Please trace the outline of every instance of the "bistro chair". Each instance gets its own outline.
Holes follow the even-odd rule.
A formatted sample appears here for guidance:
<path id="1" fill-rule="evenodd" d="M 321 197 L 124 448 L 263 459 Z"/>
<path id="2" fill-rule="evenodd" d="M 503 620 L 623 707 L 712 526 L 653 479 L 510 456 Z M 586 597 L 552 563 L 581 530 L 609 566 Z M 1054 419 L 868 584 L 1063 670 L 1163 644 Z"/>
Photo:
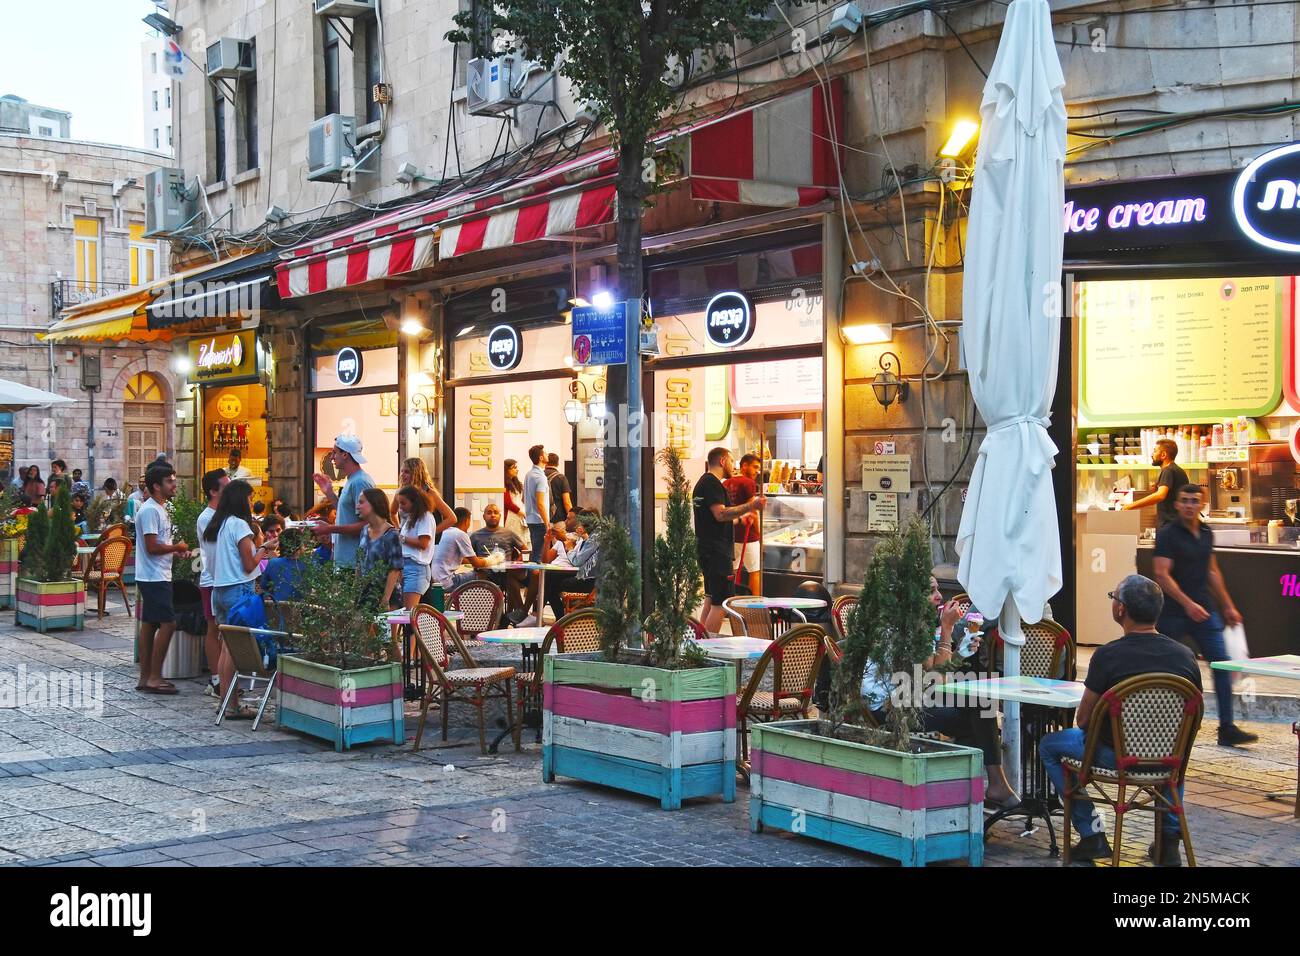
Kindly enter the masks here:
<path id="1" fill-rule="evenodd" d="M 600 633 L 598 616 L 593 609 L 585 608 L 566 615 L 551 625 L 542 643 L 535 670 L 516 674 L 516 683 L 520 727 L 529 699 L 534 703 L 534 709 L 539 709 L 542 698 L 542 660 L 548 655 L 554 653 L 562 654 L 593 653 L 600 650 Z"/>
<path id="2" fill-rule="evenodd" d="M 596 598 L 595 590 L 588 592 L 561 591 L 561 600 L 565 616 L 581 608 L 594 606 Z"/>
<path id="3" fill-rule="evenodd" d="M 820 625 L 808 623 L 795 626 L 773 641 L 756 664 L 737 706 L 737 730 L 743 768 L 748 768 L 748 723 L 793 717 L 806 718 L 813 699 L 815 682 L 827 650 L 828 637 Z M 760 690 L 769 665 L 772 669 L 772 691 Z"/>
<path id="4" fill-rule="evenodd" d="M 246 693 L 256 695 L 259 682 L 265 686 L 257 700 L 257 711 L 251 730 L 256 731 L 271 697 L 278 674 L 276 667 L 265 664 L 263 652 L 252 629 L 224 624 L 218 628 L 219 637 L 230 655 L 235 668 L 235 674 L 219 706 L 216 724 L 220 725 L 226 717 L 229 704 L 233 697 L 242 703 Z"/>
<path id="5" fill-rule="evenodd" d="M 115 537 L 121 536 L 126 537 L 126 525 L 123 523 L 117 523 L 105 527 L 102 531 L 100 537 L 100 542 Z"/>
<path id="6" fill-rule="evenodd" d="M 96 589 L 98 597 L 98 617 L 102 618 L 104 614 L 106 595 L 109 585 L 115 585 L 122 595 L 128 614 L 131 610 L 128 593 L 123 578 L 123 572 L 132 548 L 131 540 L 123 536 L 101 539 L 90 557 L 84 577 L 87 586 Z"/>
<path id="7" fill-rule="evenodd" d="M 487 580 L 474 580 L 464 584 L 450 593 L 447 600 L 447 609 L 459 611 L 464 615 L 456 627 L 464 647 L 471 649 L 479 649 L 485 646 L 483 642 L 473 639 L 480 633 L 496 628 L 500 620 L 505 598 L 499 587 Z"/>
<path id="8" fill-rule="evenodd" d="M 448 739 L 448 713 L 451 700 L 466 700 L 477 709 L 480 747 L 482 754 L 487 755 L 484 706 L 489 699 L 503 699 L 508 720 L 512 712 L 511 687 L 516 671 L 514 667 L 478 667 L 453 626 L 441 613 L 428 605 L 420 604 L 412 611 L 412 621 L 416 645 L 427 677 L 426 690 L 421 700 L 421 713 L 412 752 L 419 751 L 430 705 L 436 698 L 440 704 L 443 742 Z M 469 666 L 465 668 L 449 669 L 452 650 L 457 651 Z M 516 750 L 520 750 L 520 727 L 516 722 L 512 735 Z"/>
<path id="9" fill-rule="evenodd" d="M 771 610 L 766 608 L 750 608 L 737 606 L 732 602 L 745 599 L 740 597 L 732 597 L 724 600 L 722 604 L 725 613 L 731 620 L 731 629 L 733 634 L 772 640 L 777 636 L 775 616 Z"/>
<path id="10" fill-rule="evenodd" d="M 1064 773 L 1064 863 L 1071 863 L 1071 802 L 1090 789 L 1114 810 L 1113 866 L 1120 864 L 1124 815 L 1131 810 L 1143 810 L 1155 813 L 1155 858 L 1159 861 L 1163 843 L 1162 813 L 1177 815 L 1189 866 L 1196 866 L 1184 808 L 1178 793 L 1202 719 L 1204 703 L 1202 693 L 1187 679 L 1167 674 L 1147 674 L 1128 678 L 1104 693 L 1091 714 L 1082 759 L 1062 758 Z M 1108 724 L 1112 735 L 1116 769 L 1095 765 L 1094 757 L 1101 738 L 1101 729 Z M 1117 788 L 1117 797 L 1112 799 L 1103 784 Z"/>
<path id="11" fill-rule="evenodd" d="M 852 615 L 858 606 L 859 600 L 856 595 L 843 595 L 834 601 L 831 611 L 831 618 L 836 641 L 842 642 L 846 639 L 849 623 Z"/>

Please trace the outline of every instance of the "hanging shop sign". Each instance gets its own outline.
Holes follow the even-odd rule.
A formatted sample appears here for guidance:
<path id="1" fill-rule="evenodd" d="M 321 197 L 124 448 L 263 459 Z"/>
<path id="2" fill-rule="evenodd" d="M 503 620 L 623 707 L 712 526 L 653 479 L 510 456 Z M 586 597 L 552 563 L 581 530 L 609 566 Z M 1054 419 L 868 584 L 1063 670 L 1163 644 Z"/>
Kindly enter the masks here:
<path id="1" fill-rule="evenodd" d="M 360 350 L 350 346 L 340 349 L 336 355 L 335 364 L 336 377 L 341 385 L 348 387 L 356 386 L 361 380 L 364 370 L 363 356 Z"/>
<path id="2" fill-rule="evenodd" d="M 739 292 L 729 291 L 715 294 L 705 307 L 705 330 L 710 343 L 723 348 L 732 348 L 742 345 L 753 336 L 755 325 L 752 307 L 746 296 Z"/>
<path id="3" fill-rule="evenodd" d="M 638 309 L 639 302 L 620 301 L 605 309 L 592 306 L 574 308 L 572 314 L 572 355 L 576 366 L 626 365 L 628 358 L 628 342 L 627 331 L 629 323 L 628 309 Z"/>
<path id="4" fill-rule="evenodd" d="M 495 327 L 488 333 L 487 346 L 488 361 L 494 371 L 505 372 L 515 369 L 522 359 L 522 339 L 518 330 L 511 326 L 503 324 Z"/>
<path id="5" fill-rule="evenodd" d="M 255 335 L 251 330 L 232 333 L 223 333 L 189 340 L 188 355 L 194 370 L 194 379 L 201 383 L 251 377 L 257 375 L 257 356 Z"/>
<path id="6" fill-rule="evenodd" d="M 1270 151 L 1257 158 L 1243 169 L 1236 181 L 1233 192 L 1233 213 L 1238 227 L 1251 240 L 1267 248 L 1286 253 L 1300 253 L 1300 144 L 1291 144 Z"/>

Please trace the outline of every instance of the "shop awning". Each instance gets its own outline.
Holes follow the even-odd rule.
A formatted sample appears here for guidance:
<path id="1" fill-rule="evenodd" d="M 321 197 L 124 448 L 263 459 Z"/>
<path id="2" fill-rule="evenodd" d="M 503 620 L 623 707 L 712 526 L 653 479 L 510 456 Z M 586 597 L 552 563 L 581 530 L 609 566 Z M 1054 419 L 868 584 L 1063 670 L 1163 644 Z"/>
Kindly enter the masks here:
<path id="1" fill-rule="evenodd" d="M 39 340 L 49 342 L 130 341 L 140 343 L 172 340 L 174 333 L 171 328 L 150 328 L 147 307 L 152 300 L 170 286 L 192 280 L 208 271 L 225 265 L 230 259 L 217 263 L 204 264 L 63 310 L 62 317 L 45 332 L 36 334 Z"/>
<path id="2" fill-rule="evenodd" d="M 564 235 L 575 230 L 609 222 L 613 219 L 617 155 L 611 147 L 574 158 L 506 188 L 489 186 L 401 208 L 289 250 L 275 267 L 278 294 L 285 299 L 335 290 L 432 266 L 439 259 Z M 711 117 L 663 131 L 652 139 L 657 149 L 688 135 L 691 154 L 687 168 L 693 198 L 771 206 L 812 205 L 839 191 L 835 150 L 842 126 L 843 82 L 836 78 L 827 87 L 801 91 L 721 117 Z M 735 153 L 736 142 L 743 143 L 742 156 L 720 155 Z M 708 130 L 719 131 L 699 139 Z"/>
<path id="3" fill-rule="evenodd" d="M 223 260 L 199 272 L 174 276 L 146 306 L 148 328 L 155 330 L 208 324 L 221 320 L 248 320 L 256 318 L 260 310 L 275 306 L 279 300 L 272 281 L 280 250 L 271 250 Z"/>

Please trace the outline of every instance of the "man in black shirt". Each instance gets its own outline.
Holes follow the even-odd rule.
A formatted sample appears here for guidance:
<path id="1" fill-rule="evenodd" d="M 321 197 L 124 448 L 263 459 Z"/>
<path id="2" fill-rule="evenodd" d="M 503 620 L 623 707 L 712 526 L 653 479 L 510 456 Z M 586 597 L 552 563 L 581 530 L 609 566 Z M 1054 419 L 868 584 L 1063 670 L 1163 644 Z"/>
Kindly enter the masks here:
<path id="1" fill-rule="evenodd" d="M 1240 625 L 1243 618 L 1229 596 L 1213 552 L 1213 532 L 1201 521 L 1202 491 L 1199 486 L 1188 484 L 1177 490 L 1176 501 L 1178 520 L 1157 531 L 1154 555 L 1154 576 L 1167 598 L 1158 625 L 1160 632 L 1176 639 L 1191 637 L 1206 660 L 1212 662 L 1228 659 L 1223 633 L 1224 625 Z M 1231 674 L 1224 671 L 1213 671 L 1219 722 L 1218 739 L 1219 746 L 1235 746 L 1256 741 L 1258 736 L 1240 729 L 1234 724 Z"/>
<path id="2" fill-rule="evenodd" d="M 765 498 L 758 494 L 746 504 L 732 506 L 723 482 L 734 474 L 731 452 L 720 445 L 709 452 L 706 471 L 693 488 L 694 520 L 699 563 L 704 579 L 705 597 L 700 619 L 708 632 L 716 633 L 721 624 L 724 612 L 722 602 L 734 594 L 733 568 L 734 552 L 734 522 L 739 516 L 764 508 Z"/>
<path id="3" fill-rule="evenodd" d="M 1175 500 L 1178 490 L 1190 482 L 1185 471 L 1175 463 L 1178 450 L 1176 442 L 1167 438 L 1157 440 L 1152 460 L 1153 466 L 1161 469 L 1153 493 L 1124 506 L 1122 510 L 1133 510 L 1154 504 L 1156 508 L 1156 527 L 1161 528 L 1177 519 Z"/>
<path id="4" fill-rule="evenodd" d="M 1125 631 L 1122 638 L 1099 648 L 1092 656 L 1085 681 L 1085 692 L 1076 714 L 1076 727 L 1045 735 L 1038 746 L 1046 772 L 1058 793 L 1064 792 L 1065 784 L 1061 758 L 1082 760 L 1087 732 L 1095 707 L 1108 690 L 1130 677 L 1149 674 L 1170 674 L 1187 679 L 1201 689 L 1201 672 L 1190 649 L 1158 632 L 1156 625 L 1165 599 L 1158 584 L 1142 575 L 1129 575 L 1112 593 L 1112 618 Z M 1082 839 L 1072 851 L 1072 859 L 1091 860 L 1112 857 L 1112 850 L 1092 801 L 1076 797 L 1071 804 L 1072 821 Z M 1179 865 L 1178 846 L 1180 831 L 1177 817 L 1166 812 L 1159 815 L 1165 832 L 1161 865 Z M 1094 754 L 1094 765 L 1114 768 L 1115 756 L 1109 726 L 1103 726 L 1101 739 Z"/>
<path id="5" fill-rule="evenodd" d="M 545 472 L 551 491 L 551 523 L 559 521 L 566 521 L 574 508 L 572 490 L 566 477 L 559 467 L 560 461 L 557 453 L 549 453 L 548 462 Z"/>

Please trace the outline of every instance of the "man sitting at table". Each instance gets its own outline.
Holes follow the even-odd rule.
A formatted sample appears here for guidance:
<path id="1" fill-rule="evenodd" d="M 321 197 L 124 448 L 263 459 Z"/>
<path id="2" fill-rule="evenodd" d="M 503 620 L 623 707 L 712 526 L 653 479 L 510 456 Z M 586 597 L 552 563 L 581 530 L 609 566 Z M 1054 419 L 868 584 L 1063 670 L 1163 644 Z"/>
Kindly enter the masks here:
<path id="1" fill-rule="evenodd" d="M 476 570 L 460 570 L 462 563 L 468 563 L 474 569 L 482 569 L 488 565 L 488 559 L 477 556 L 468 532 L 471 516 L 470 510 L 458 506 L 454 511 L 457 524 L 444 530 L 435 547 L 431 570 L 433 583 L 441 586 L 448 593 L 476 578 Z"/>
<path id="2" fill-rule="evenodd" d="M 517 533 L 501 525 L 502 511 L 496 503 L 489 503 L 483 510 L 484 527 L 473 532 L 470 536 L 476 556 L 488 559 L 494 551 L 500 551 L 507 561 L 519 560 L 523 551 L 529 546 Z M 487 570 L 479 572 L 498 586 L 507 598 L 509 613 L 522 619 L 526 605 L 521 593 L 521 588 L 529 579 L 530 573 L 522 570 L 494 571 L 489 566 Z M 530 594 L 536 595 L 530 588 Z"/>
<path id="3" fill-rule="evenodd" d="M 1165 601 L 1159 584 L 1135 573 L 1124 578 L 1112 594 L 1112 619 L 1123 628 L 1123 637 L 1099 648 L 1092 656 L 1085 681 L 1085 692 L 1076 713 L 1076 727 L 1046 735 L 1038 746 L 1046 772 L 1058 794 L 1064 792 L 1065 777 L 1061 762 L 1065 757 L 1082 760 L 1087 730 L 1095 707 L 1105 692 L 1130 677 L 1151 674 L 1169 674 L 1187 679 L 1200 689 L 1202 685 L 1200 670 L 1191 650 L 1157 631 L 1156 624 Z M 1112 857 L 1112 850 L 1092 801 L 1080 796 L 1071 801 L 1072 821 L 1082 838 L 1073 850 L 1073 858 L 1085 861 Z M 1161 866 L 1181 866 L 1179 851 L 1180 829 L 1177 817 L 1168 812 L 1159 815 L 1164 831 Z M 1105 722 L 1094 756 L 1094 765 L 1113 768 L 1115 761 L 1110 725 Z"/>

